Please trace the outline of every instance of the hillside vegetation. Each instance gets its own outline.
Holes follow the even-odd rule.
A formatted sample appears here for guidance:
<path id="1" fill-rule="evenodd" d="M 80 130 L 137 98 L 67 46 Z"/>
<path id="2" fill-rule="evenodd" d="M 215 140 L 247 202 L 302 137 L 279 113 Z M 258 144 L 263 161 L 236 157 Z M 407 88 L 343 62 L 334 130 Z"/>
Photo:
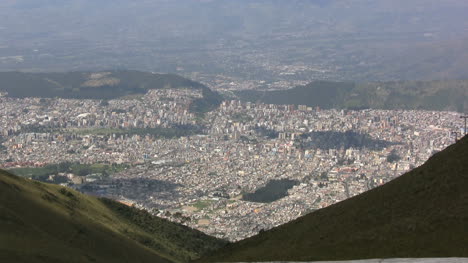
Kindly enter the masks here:
<path id="1" fill-rule="evenodd" d="M 12 97 L 22 98 L 27 97 L 53 98 L 55 97 L 77 99 L 114 99 L 131 95 L 144 94 L 151 89 L 182 88 L 198 89 L 202 91 L 203 95 L 203 99 L 199 99 L 193 102 L 191 109 L 197 112 L 203 112 L 211 110 L 218 106 L 221 101 L 220 95 L 201 84 L 173 74 L 158 74 L 135 71 L 111 71 L 107 72 L 79 72 L 57 73 L 34 73 L 12 72 L 0 72 L 0 91 L 6 91 Z"/>
<path id="2" fill-rule="evenodd" d="M 209 251 L 223 246 L 226 242 L 207 236 L 200 232 L 150 215 L 146 212 L 106 199 L 99 199 L 85 195 L 65 187 L 46 184 L 18 177 L 0 170 L 0 262 L 162 262 L 185 262 L 199 257 Z"/>
<path id="3" fill-rule="evenodd" d="M 343 260 L 381 258 L 421 258 L 444 257 L 468 257 L 468 135 L 461 141 L 434 155 L 423 165 L 380 187 L 350 199 L 312 213 L 286 224 L 248 239 L 230 245 L 199 262 L 242 262 Z"/>
<path id="4" fill-rule="evenodd" d="M 286 104 L 305 105 L 313 107 L 318 107 L 326 109 L 334 108 L 347 109 L 365 109 L 369 108 L 376 109 L 446 110 L 463 112 L 468 110 L 468 80 L 446 80 L 442 81 L 412 81 L 362 83 L 317 81 L 288 90 L 266 91 L 239 91 L 236 93 L 242 101 L 261 102 L 271 104 Z"/>

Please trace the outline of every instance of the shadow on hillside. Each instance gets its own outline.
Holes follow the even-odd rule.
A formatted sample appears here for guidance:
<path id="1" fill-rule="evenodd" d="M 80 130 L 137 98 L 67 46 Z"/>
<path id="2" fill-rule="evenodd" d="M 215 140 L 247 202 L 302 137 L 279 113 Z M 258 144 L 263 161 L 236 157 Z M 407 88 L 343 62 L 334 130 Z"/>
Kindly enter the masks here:
<path id="1" fill-rule="evenodd" d="M 317 131 L 315 132 L 306 133 L 301 136 L 301 146 L 305 149 L 320 149 L 324 150 L 333 149 L 349 149 L 351 148 L 358 149 L 381 150 L 392 145 L 400 144 L 384 140 L 380 140 L 372 138 L 369 134 L 358 133 L 353 131 L 340 132 L 334 131 Z"/>
<path id="2" fill-rule="evenodd" d="M 122 196 L 134 200 L 146 200 L 151 196 L 160 200 L 168 200 L 178 196 L 177 188 L 183 186 L 183 185 L 160 180 L 144 178 L 130 178 L 126 179 L 112 179 L 97 181 L 80 186 L 77 189 L 84 193 L 102 197 L 117 196 Z"/>

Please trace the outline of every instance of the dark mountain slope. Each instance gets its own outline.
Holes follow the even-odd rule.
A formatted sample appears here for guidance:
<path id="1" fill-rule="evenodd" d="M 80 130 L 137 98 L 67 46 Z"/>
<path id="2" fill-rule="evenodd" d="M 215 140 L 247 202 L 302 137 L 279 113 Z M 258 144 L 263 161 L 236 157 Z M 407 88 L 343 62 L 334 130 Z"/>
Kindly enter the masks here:
<path id="1" fill-rule="evenodd" d="M 57 73 L 34 73 L 12 72 L 0 72 L 0 91 L 4 91 L 8 92 L 9 96 L 21 98 L 28 97 L 34 97 L 49 98 L 53 97 L 79 99 L 114 99 L 130 95 L 144 94 L 151 89 L 180 88 L 198 89 L 202 91 L 204 97 L 194 102 L 192 110 L 199 112 L 207 111 L 213 109 L 218 106 L 222 99 L 218 93 L 212 91 L 207 87 L 201 84 L 173 74 L 159 74 L 136 71 L 111 71 L 107 72 L 79 72 Z"/>
<path id="2" fill-rule="evenodd" d="M 462 140 L 430 158 L 424 165 L 380 187 L 350 199 L 317 211 L 284 225 L 253 237 L 228 246 L 200 262 L 302 261 L 327 260 L 343 260 L 377 258 L 440 257 L 468 257 L 468 135 Z"/>
<path id="3" fill-rule="evenodd" d="M 270 104 L 286 104 L 305 105 L 313 107 L 319 107 L 327 109 L 333 108 L 350 109 L 364 109 L 368 108 L 381 109 L 446 110 L 463 112 L 468 109 L 468 80 L 442 80 L 440 81 L 407 81 L 360 83 L 360 84 L 341 82 L 317 81 L 287 90 L 267 91 L 259 91 L 253 90 L 237 91 L 236 93 L 241 100 L 255 102 L 257 101 Z"/>
<path id="4" fill-rule="evenodd" d="M 100 200 L 60 186 L 45 184 L 25 179 L 0 171 L 0 262 L 184 262 L 198 257 L 203 253 L 222 246 L 224 242 L 205 235 L 200 232 L 151 216 L 146 212 L 125 206 L 110 200 Z"/>
<path id="5" fill-rule="evenodd" d="M 354 83 L 319 81 L 315 81 L 305 86 L 301 86 L 286 90 L 265 91 L 247 90 L 239 91 L 235 93 L 243 100 L 254 102 L 258 101 L 269 104 L 287 104 L 304 105 L 325 108 L 340 108 L 345 96 L 347 96 L 355 87 Z"/>

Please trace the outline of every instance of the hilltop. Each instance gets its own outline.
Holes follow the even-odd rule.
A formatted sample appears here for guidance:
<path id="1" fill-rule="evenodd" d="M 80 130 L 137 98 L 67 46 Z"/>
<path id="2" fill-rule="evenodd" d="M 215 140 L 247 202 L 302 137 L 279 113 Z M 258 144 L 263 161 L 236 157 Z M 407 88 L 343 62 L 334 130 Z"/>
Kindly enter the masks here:
<path id="1" fill-rule="evenodd" d="M 313 107 L 318 107 L 326 109 L 334 108 L 349 109 L 364 109 L 369 108 L 380 109 L 446 110 L 463 112 L 468 110 L 468 80 L 442 80 L 440 81 L 405 81 L 361 83 L 345 82 L 315 81 L 304 86 L 300 86 L 286 90 L 265 91 L 251 90 L 239 91 L 235 93 L 241 100 L 255 102 L 257 101 L 270 104 L 284 104 L 305 105 Z"/>
<path id="2" fill-rule="evenodd" d="M 203 98 L 193 102 L 191 106 L 191 110 L 197 112 L 202 112 L 209 111 L 218 106 L 222 99 L 220 95 L 201 84 L 174 74 L 161 74 L 126 70 L 124 71 L 92 72 L 43 73 L 5 72 L 0 72 L 0 91 L 8 92 L 9 97 L 21 98 L 28 97 L 51 98 L 57 97 L 61 98 L 78 99 L 97 99 L 102 100 L 115 99 L 132 95 L 144 94 L 151 89 L 185 88 L 202 90 Z"/>
<path id="3" fill-rule="evenodd" d="M 152 216 L 145 211 L 124 205 L 108 199 L 100 199 L 82 194 L 66 187 L 41 183 L 36 181 L 21 178 L 0 170 L 0 262 L 158 262 L 162 263 L 183 262 L 197 258 L 209 251 L 223 246 L 226 242 L 206 235 L 198 231 Z"/>
<path id="4" fill-rule="evenodd" d="M 465 136 L 462 140 L 433 156 L 423 165 L 382 186 L 350 199 L 312 213 L 286 224 L 245 240 L 230 245 L 199 262 L 249 262 L 272 261 L 309 261 L 383 258 L 468 257 L 468 191 L 468 136 Z"/>

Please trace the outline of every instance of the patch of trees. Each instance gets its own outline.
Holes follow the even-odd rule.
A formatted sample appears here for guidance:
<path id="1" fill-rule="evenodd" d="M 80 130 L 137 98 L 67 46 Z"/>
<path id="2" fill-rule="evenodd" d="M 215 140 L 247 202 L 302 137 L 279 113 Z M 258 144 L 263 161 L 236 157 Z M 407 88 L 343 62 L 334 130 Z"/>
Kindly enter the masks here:
<path id="1" fill-rule="evenodd" d="M 295 180 L 283 179 L 281 180 L 272 180 L 268 182 L 266 186 L 258 189 L 253 193 L 249 193 L 244 195 L 242 200 L 247 201 L 261 203 L 270 203 L 278 200 L 288 195 L 288 190 L 300 183 Z"/>
<path id="2" fill-rule="evenodd" d="M 274 139 L 278 137 L 279 134 L 280 133 L 274 130 L 259 126 L 261 127 L 255 127 L 255 132 L 261 136 L 262 136 L 266 137 L 270 139 Z"/>
<path id="3" fill-rule="evenodd" d="M 393 163 L 397 162 L 401 160 L 401 155 L 400 157 L 395 149 L 393 150 L 388 154 L 386 159 L 388 163 Z"/>

